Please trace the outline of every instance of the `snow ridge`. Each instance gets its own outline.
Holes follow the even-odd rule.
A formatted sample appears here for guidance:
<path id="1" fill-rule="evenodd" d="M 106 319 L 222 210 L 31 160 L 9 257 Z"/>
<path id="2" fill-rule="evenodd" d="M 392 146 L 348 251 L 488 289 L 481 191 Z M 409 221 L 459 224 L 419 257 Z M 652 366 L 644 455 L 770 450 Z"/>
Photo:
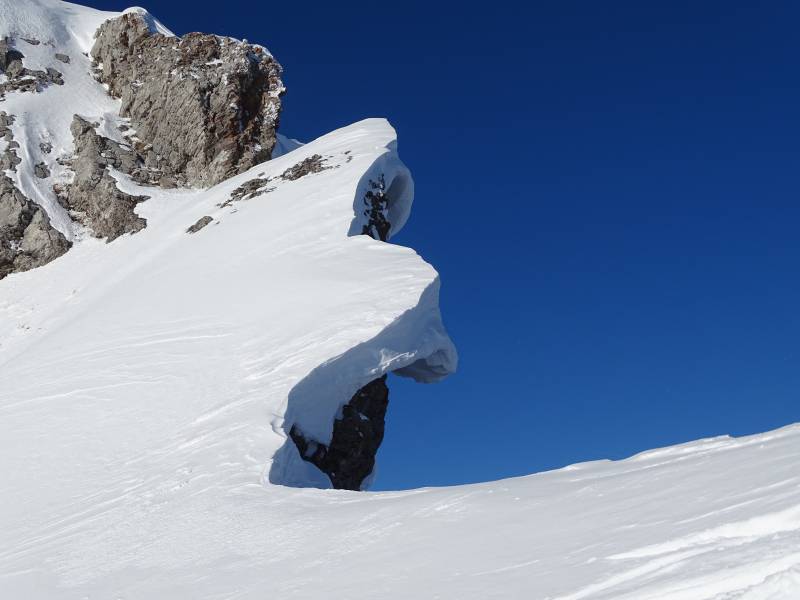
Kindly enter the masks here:
<path id="1" fill-rule="evenodd" d="M 304 144 L 280 135 L 271 160 L 206 189 L 148 186 L 109 166 L 108 175 L 122 194 L 149 197 L 133 208 L 148 226 L 107 243 L 87 234 L 53 196 L 53 183 L 70 183 L 70 171 L 56 159 L 73 151 L 70 124 L 77 113 L 98 124 L 96 131 L 122 144 L 120 106 L 92 76 L 88 55 L 98 26 L 117 15 L 52 0 L 0 0 L 0 33 L 24 45 L 26 68 L 62 72 L 64 82 L 33 93 L 9 92 L 0 107 L 16 117 L 9 127 L 22 162 L 6 174 L 20 191 L 46 211 L 52 224 L 74 244 L 66 254 L 43 266 L 0 281 L 0 599 L 142 598 L 208 600 L 226 598 L 518 598 L 545 600 L 797 600 L 800 591 L 800 425 L 742 439 L 716 438 L 643 453 L 624 461 L 587 463 L 526 477 L 466 486 L 387 493 L 332 491 L 329 478 L 301 457 L 289 433 L 295 425 L 320 444 L 329 442 L 337 414 L 355 391 L 388 373 L 434 383 L 457 369 L 457 353 L 444 328 L 438 304 L 439 275 L 411 249 L 385 243 L 406 224 L 414 197 L 413 178 L 398 156 L 396 133 L 384 119 L 364 120 Z M 151 15 L 136 8 L 151 32 L 173 35 Z"/>

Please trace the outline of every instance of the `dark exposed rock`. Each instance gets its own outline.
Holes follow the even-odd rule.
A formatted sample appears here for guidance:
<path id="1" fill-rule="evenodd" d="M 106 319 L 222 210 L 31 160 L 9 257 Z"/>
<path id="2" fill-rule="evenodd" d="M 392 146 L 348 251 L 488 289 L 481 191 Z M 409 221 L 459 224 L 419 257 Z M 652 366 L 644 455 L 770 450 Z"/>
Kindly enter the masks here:
<path id="1" fill-rule="evenodd" d="M 290 181 L 294 181 L 312 173 L 318 173 L 324 170 L 332 168 L 326 164 L 326 159 L 318 154 L 309 157 L 287 169 L 280 175 L 274 179 L 267 177 L 260 177 L 249 180 L 233 190 L 229 199 L 219 206 L 226 207 L 241 200 L 248 200 L 269 192 L 274 191 L 275 187 L 268 185 L 276 179 Z"/>
<path id="2" fill-rule="evenodd" d="M 36 177 L 43 179 L 47 178 L 51 175 L 48 167 L 43 161 L 34 165 L 34 173 Z"/>
<path id="3" fill-rule="evenodd" d="M 370 189 L 366 193 L 364 199 L 365 209 L 363 214 L 367 217 L 367 222 L 363 227 L 362 234 L 369 235 L 374 238 L 386 241 L 391 228 L 391 225 L 388 219 L 388 198 L 386 194 L 386 186 L 384 177 L 382 173 L 378 181 L 370 180 L 369 185 Z"/>
<path id="4" fill-rule="evenodd" d="M 338 489 L 360 490 L 365 478 L 371 474 L 374 468 L 376 454 L 384 436 L 385 416 L 388 405 L 388 389 L 385 375 L 363 386 L 342 409 L 342 416 L 334 422 L 332 439 L 328 446 L 306 438 L 297 426 L 292 427 L 290 435 L 304 460 L 312 463 L 329 476 L 334 487 Z"/>
<path id="5" fill-rule="evenodd" d="M 0 279 L 13 272 L 24 271 L 43 265 L 60 256 L 68 250 L 70 244 L 63 235 L 52 226 L 44 210 L 22 194 L 7 176 L 0 174 Z"/>
<path id="6" fill-rule="evenodd" d="M 10 127 L 14 122 L 15 118 L 14 115 L 10 115 L 5 112 L 0 112 L 0 134 L 7 143 L 6 148 L 0 156 L 0 171 L 10 170 L 15 172 L 17 165 L 21 164 L 21 160 L 17 154 L 15 149 L 19 148 L 19 144 L 13 140 L 13 133 Z"/>
<path id="7" fill-rule="evenodd" d="M 293 181 L 312 173 L 318 173 L 331 167 L 326 165 L 326 161 L 320 154 L 314 154 L 286 170 L 280 176 L 283 180 Z"/>
<path id="8" fill-rule="evenodd" d="M 57 53 L 54 55 L 56 59 L 68 65 L 71 61 L 69 55 L 68 55 L 61 53 Z"/>
<path id="9" fill-rule="evenodd" d="M 111 140 L 98 135 L 95 130 L 96 125 L 76 115 L 71 126 L 76 153 L 69 164 L 76 175 L 73 182 L 66 188 L 54 188 L 62 205 L 92 230 L 97 237 L 107 237 L 109 242 L 126 233 L 134 233 L 146 227 L 146 221 L 134 213 L 135 205 L 145 200 L 148 196 L 135 196 L 127 194 L 118 189 L 116 181 L 108 172 L 108 167 L 113 167 L 123 172 L 143 177 L 147 176 L 140 159 L 136 153 Z"/>
<path id="10" fill-rule="evenodd" d="M 176 183 L 203 186 L 215 184 L 270 158 L 274 146 L 283 89 L 280 65 L 261 47 L 218 36 L 193 33 L 177 38 L 152 32 L 144 17 L 136 13 L 129 13 L 105 22 L 98 30 L 92 56 L 97 66 L 97 77 L 109 86 L 110 93 L 121 99 L 121 116 L 130 118 L 139 138 L 147 146 L 146 165 L 174 178 Z"/>
<path id="11" fill-rule="evenodd" d="M 47 142 L 43 142 L 39 144 L 40 149 L 44 154 L 48 154 L 51 153 L 53 148 L 51 143 Z"/>
<path id="12" fill-rule="evenodd" d="M 213 221 L 213 218 L 209 216 L 203 216 L 195 223 L 187 229 L 187 233 L 193 234 L 199 231 L 205 227 Z"/>
<path id="13" fill-rule="evenodd" d="M 270 187 L 271 178 L 262 177 L 261 178 L 255 178 L 247 181 L 233 190 L 229 199 L 220 205 L 220 207 L 226 207 L 241 200 L 248 200 L 272 191 L 276 188 L 274 186 Z"/>
<path id="14" fill-rule="evenodd" d="M 54 83 L 58 85 L 64 85 L 63 75 L 57 70 L 51 67 L 47 67 L 46 70 L 47 77 L 47 81 Z"/>
<path id="15" fill-rule="evenodd" d="M 32 92 L 40 92 L 50 84 L 63 85 L 64 81 L 61 73 L 55 69 L 49 67 L 44 71 L 25 68 L 23 63 L 24 55 L 12 46 L 12 40 L 7 37 L 0 39 L 0 72 L 4 72 L 8 79 L 0 85 L 0 99 L 9 91 Z M 29 39 L 27 43 L 32 43 Z"/>
<path id="16" fill-rule="evenodd" d="M 9 38 L 5 37 L 5 38 L 0 39 L 0 70 L 7 74 L 10 69 L 15 73 L 24 67 L 22 65 L 23 54 L 17 50 L 11 47 Z"/>
<path id="17" fill-rule="evenodd" d="M 22 40 L 31 45 L 37 46 L 41 43 L 40 40 L 33 38 L 24 38 L 23 36 Z"/>

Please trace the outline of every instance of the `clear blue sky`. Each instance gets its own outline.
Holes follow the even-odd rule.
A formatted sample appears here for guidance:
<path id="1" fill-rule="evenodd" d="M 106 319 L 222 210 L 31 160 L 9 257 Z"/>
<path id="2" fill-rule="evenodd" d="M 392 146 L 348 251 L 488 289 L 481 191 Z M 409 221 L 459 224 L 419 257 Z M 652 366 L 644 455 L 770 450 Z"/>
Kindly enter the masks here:
<path id="1" fill-rule="evenodd" d="M 260 2 L 229 0 L 223 3 L 154 2 L 146 6 L 177 33 L 201 29 L 266 44 L 285 67 L 284 133 L 304 141 L 367 116 L 387 116 L 398 130 L 401 156 L 415 175 L 417 198 L 411 221 L 394 242 L 414 247 L 441 272 L 443 316 L 461 355 L 460 372 L 445 383 L 427 387 L 394 379 L 385 444 L 380 453 L 378 490 L 469 482 L 530 473 L 596 457 L 620 458 L 645 449 L 712 435 L 753 433 L 800 421 L 800 41 L 800 4 L 793 2 L 576 2 L 490 3 L 391 2 Z M 118 10 L 126 3 L 105 1 L 93 5 Z"/>

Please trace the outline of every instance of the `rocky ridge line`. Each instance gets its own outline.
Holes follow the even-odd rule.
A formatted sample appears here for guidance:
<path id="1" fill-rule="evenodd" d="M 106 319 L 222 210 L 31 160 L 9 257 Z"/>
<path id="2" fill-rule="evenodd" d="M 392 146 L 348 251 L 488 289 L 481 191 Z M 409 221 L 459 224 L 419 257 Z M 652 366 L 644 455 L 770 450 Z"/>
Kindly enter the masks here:
<path id="1" fill-rule="evenodd" d="M 178 185 L 211 186 L 269 159 L 277 140 L 276 133 L 284 88 L 281 78 L 282 68 L 263 47 L 215 35 L 191 33 L 179 38 L 152 31 L 144 15 L 129 13 L 105 22 L 98 30 L 91 54 L 95 62 L 97 79 L 108 86 L 111 95 L 121 99 L 120 116 L 129 118 L 139 138 L 146 143 L 141 152 L 145 166 L 172 178 Z"/>

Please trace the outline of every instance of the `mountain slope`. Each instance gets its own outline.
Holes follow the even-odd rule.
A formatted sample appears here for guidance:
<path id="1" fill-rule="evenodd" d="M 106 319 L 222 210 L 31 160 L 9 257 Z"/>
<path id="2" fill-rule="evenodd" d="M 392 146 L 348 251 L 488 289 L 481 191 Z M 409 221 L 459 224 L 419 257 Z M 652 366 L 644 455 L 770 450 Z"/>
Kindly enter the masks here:
<path id="1" fill-rule="evenodd" d="M 787 600 L 800 594 L 798 545 L 800 526 L 800 428 L 739 440 L 717 439 L 656 451 L 616 463 L 593 463 L 518 479 L 451 488 L 377 494 L 325 488 L 367 488 L 382 431 L 386 374 L 433 383 L 456 370 L 457 354 L 442 324 L 438 303 L 439 275 L 412 250 L 387 243 L 410 217 L 414 180 L 397 155 L 396 133 L 384 119 L 367 119 L 303 145 L 276 135 L 281 69 L 263 47 L 201 34 L 178 38 L 141 8 L 103 28 L 115 36 L 96 51 L 95 31 L 117 15 L 50 0 L 0 1 L 3 137 L 0 147 L 9 194 L 0 194 L 0 240 L 10 273 L 0 284 L 0 598 L 537 598 L 553 600 L 618 598 Z M 162 98 L 161 115 L 185 100 L 189 117 L 175 121 L 175 146 L 140 107 Z M 184 143 L 196 119 L 218 122 L 226 133 L 187 151 Z M 134 74 L 149 68 L 149 53 L 175 64 L 150 88 Z M 235 102 L 211 102 L 221 85 Z M 229 131 L 240 115 L 258 125 Z M 254 106 L 270 112 L 268 120 L 246 112 Z M 248 85 L 230 83 L 234 73 Z"/>

